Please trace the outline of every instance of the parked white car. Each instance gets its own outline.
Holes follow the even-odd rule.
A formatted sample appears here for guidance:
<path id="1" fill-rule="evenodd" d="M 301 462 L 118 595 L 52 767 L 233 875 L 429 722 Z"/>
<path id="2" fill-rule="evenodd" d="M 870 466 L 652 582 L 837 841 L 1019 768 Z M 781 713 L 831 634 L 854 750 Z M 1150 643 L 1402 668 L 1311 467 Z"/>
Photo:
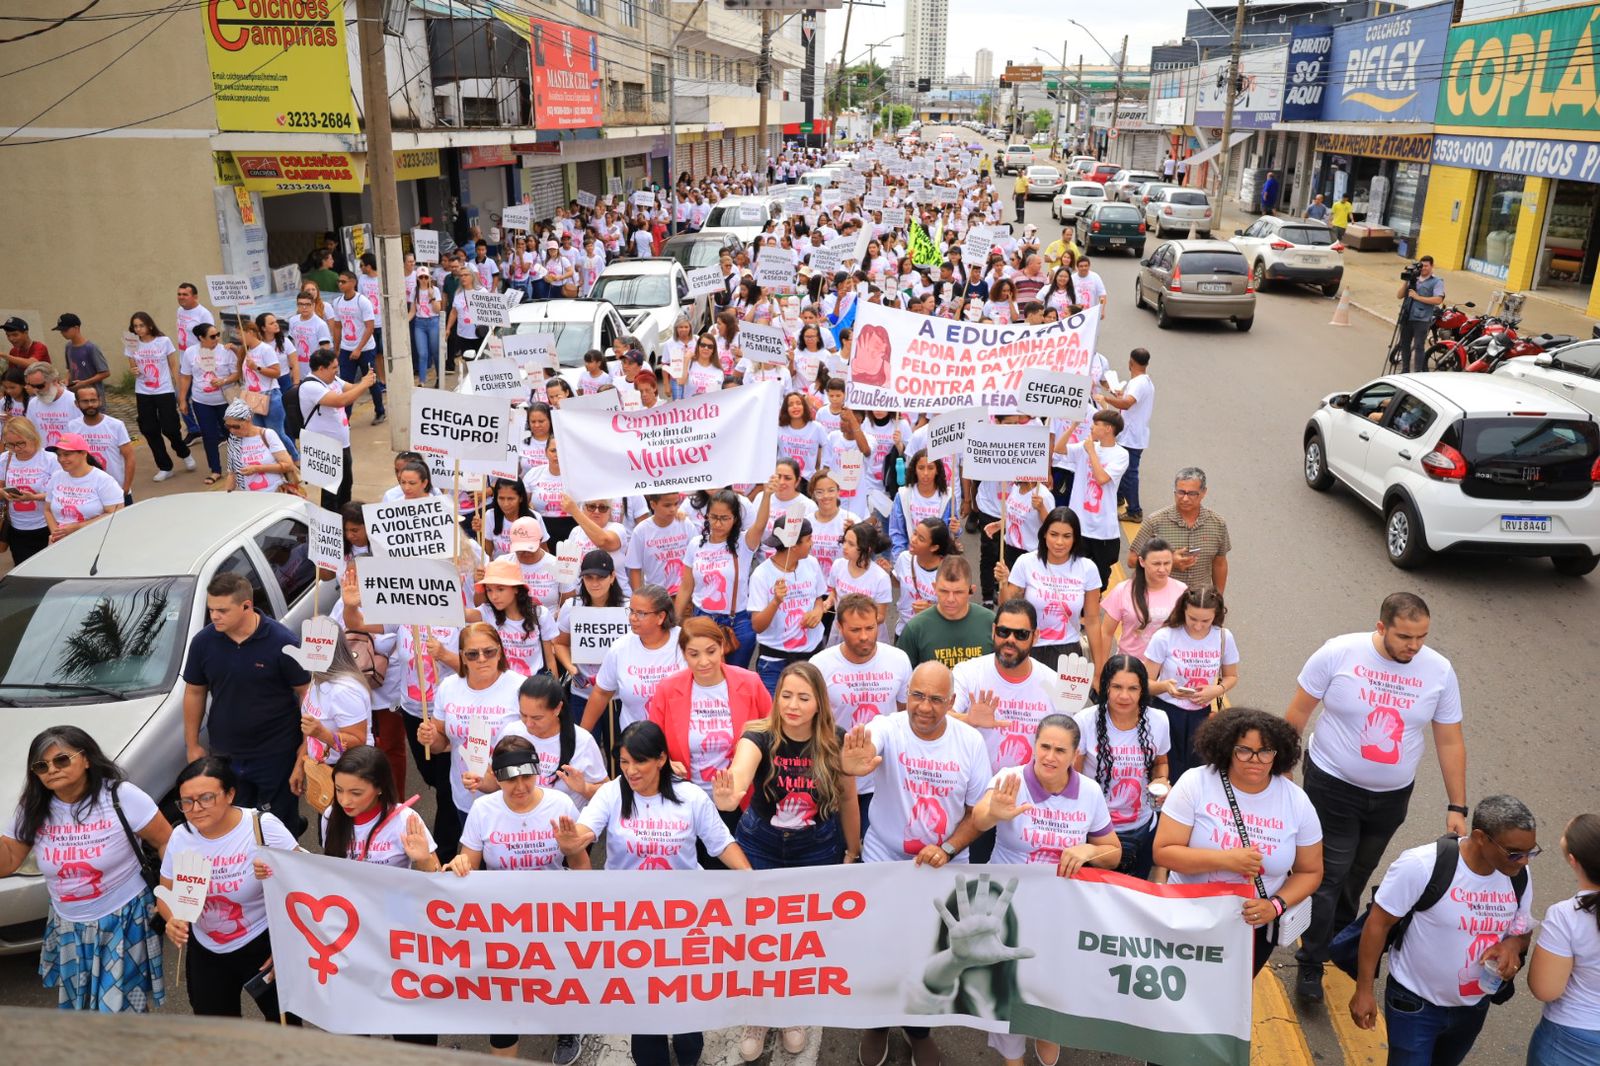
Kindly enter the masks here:
<path id="1" fill-rule="evenodd" d="M 747 247 L 762 233 L 767 221 L 781 221 L 785 215 L 782 195 L 727 196 L 712 206 L 700 233 L 732 233 Z"/>
<path id="2" fill-rule="evenodd" d="M 1052 217 L 1059 221 L 1070 223 L 1075 221 L 1085 208 L 1094 203 L 1102 202 L 1105 198 L 1104 187 L 1098 183 L 1085 181 L 1069 181 L 1052 200 Z"/>
<path id="3" fill-rule="evenodd" d="M 1262 216 L 1244 230 L 1236 230 L 1231 242 L 1245 256 L 1251 267 L 1252 285 L 1259 291 L 1264 291 L 1275 281 L 1302 283 L 1319 286 L 1325 296 L 1336 295 L 1342 282 L 1344 246 L 1334 236 L 1330 227 L 1317 220 Z"/>
<path id="4" fill-rule="evenodd" d="M 462 353 L 468 364 L 478 358 L 497 358 L 503 354 L 502 336 L 506 334 L 554 334 L 559 374 L 576 389 L 578 377 L 584 370 L 583 357 L 592 348 L 608 353 L 616 337 L 630 334 L 628 329 L 615 307 L 606 300 L 583 298 L 570 300 L 529 301 L 518 304 L 508 312 L 509 325 L 493 329 L 475 353 Z M 473 391 L 471 373 L 463 368 L 454 391 L 468 393 Z M 652 352 L 655 336 L 653 325 L 648 336 L 638 338 Z"/>
<path id="5" fill-rule="evenodd" d="M 1384 376 L 1352 392 L 1329 394 L 1313 414 L 1303 432 L 1303 473 L 1308 486 L 1322 492 L 1340 481 L 1383 516 L 1384 543 L 1391 563 L 1406 570 L 1422 564 L 1435 552 L 1449 550 L 1506 555 L 1550 557 L 1558 572 L 1574 577 L 1589 574 L 1600 560 L 1600 425 L 1589 411 L 1534 384 L 1499 375 L 1438 372 Z"/>
<path id="6" fill-rule="evenodd" d="M 307 502 L 286 494 L 192 492 L 145 500 L 52 545 L 0 578 L 0 703 L 9 719 L 0 737 L 0 766 L 22 768 L 31 738 L 47 724 L 80 726 L 175 820 L 174 779 L 187 761 L 182 741 L 184 685 L 180 673 L 191 637 L 208 623 L 204 588 L 220 572 L 241 573 L 255 589 L 254 606 L 297 632 L 311 612 L 316 571 L 306 555 L 309 532 Z M 38 949 L 48 905 L 47 887 L 31 857 L 19 872 L 0 880 L 0 955 Z M 322 589 L 322 610 L 336 603 L 337 590 Z"/>
<path id="7" fill-rule="evenodd" d="M 1162 175 L 1154 172 L 1130 169 L 1125 169 L 1118 172 L 1105 182 L 1108 198 L 1119 201 L 1129 201 L 1134 190 L 1144 183 L 1162 181 Z"/>
<path id="8" fill-rule="evenodd" d="M 1600 419 L 1600 340 L 1577 342 L 1536 356 L 1508 359 L 1494 371 L 1495 376 L 1526 381 L 1573 402 Z"/>
<path id="9" fill-rule="evenodd" d="M 1214 212 L 1209 198 L 1203 190 L 1164 185 L 1155 189 L 1143 207 L 1147 228 L 1158 237 L 1168 232 L 1187 233 L 1193 229 L 1198 237 L 1210 239 L 1214 217 Z"/>
<path id="10" fill-rule="evenodd" d="M 663 340 L 671 338 L 678 317 L 688 315 L 695 336 L 709 328 L 712 319 L 710 295 L 690 296 L 686 270 L 673 256 L 656 257 L 619 259 L 608 264 L 597 279 L 590 293 L 591 298 L 605 300 L 611 303 L 622 317 L 630 332 L 637 336 L 653 325 L 656 337 Z"/>

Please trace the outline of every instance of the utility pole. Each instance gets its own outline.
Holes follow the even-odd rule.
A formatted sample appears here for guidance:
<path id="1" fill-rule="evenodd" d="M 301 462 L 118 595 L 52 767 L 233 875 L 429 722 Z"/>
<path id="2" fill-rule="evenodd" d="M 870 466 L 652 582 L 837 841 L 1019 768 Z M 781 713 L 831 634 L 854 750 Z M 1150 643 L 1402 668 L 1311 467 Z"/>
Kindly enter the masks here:
<path id="1" fill-rule="evenodd" d="M 846 107 L 849 107 L 850 85 L 852 79 L 847 72 L 846 63 L 847 48 L 854 5 L 854 0 L 848 0 L 846 20 L 839 57 L 838 76 L 843 81 L 846 92 Z M 830 95 L 832 102 L 829 112 L 830 122 L 829 142 L 837 138 L 837 118 L 839 112 L 836 87 Z"/>
<path id="2" fill-rule="evenodd" d="M 761 34 L 758 75 L 757 82 L 759 100 L 758 109 L 758 124 L 760 128 L 761 145 L 764 155 L 771 156 L 772 147 L 768 122 L 769 98 L 771 91 L 771 62 L 772 14 L 770 9 L 763 9 L 761 13 Z"/>
<path id="3" fill-rule="evenodd" d="M 1221 137 L 1219 181 L 1216 198 L 1219 213 L 1228 188 L 1231 150 L 1230 142 L 1233 130 L 1234 111 L 1240 76 L 1240 62 L 1242 35 L 1246 17 L 1246 0 L 1239 0 L 1227 68 L 1227 81 L 1224 116 Z"/>
<path id="4" fill-rule="evenodd" d="M 409 449 L 410 412 L 415 385 L 409 330 L 404 311 L 405 290 L 386 63 L 383 9 L 382 0 L 358 0 L 358 37 L 363 91 L 368 172 L 373 210 L 373 226 L 382 283 L 382 307 L 376 309 L 384 331 L 383 358 L 386 362 L 387 408 L 391 448 L 396 451 Z"/>
<path id="5" fill-rule="evenodd" d="M 1107 138 L 1108 142 L 1106 155 L 1110 156 L 1112 135 L 1117 129 L 1120 113 L 1120 105 L 1123 94 L 1123 87 L 1126 58 L 1129 37 L 1125 34 L 1118 58 L 1117 76 L 1113 106 Z"/>
<path id="6" fill-rule="evenodd" d="M 1078 123 L 1080 130 L 1079 136 L 1082 140 L 1079 146 L 1079 152 L 1086 152 L 1092 149 L 1088 136 L 1090 129 L 1090 109 L 1085 106 L 1088 99 L 1082 90 L 1083 76 L 1083 57 L 1080 53 L 1077 66 L 1077 76 L 1076 83 L 1078 91 L 1078 98 L 1075 104 L 1080 121 Z"/>
<path id="7" fill-rule="evenodd" d="M 676 159 L 677 129 L 676 102 L 676 75 L 678 43 L 706 0 L 697 0 L 696 4 L 670 42 L 667 59 L 668 71 L 669 143 L 669 167 L 668 182 L 671 188 L 672 208 L 672 217 L 669 224 L 671 233 L 676 234 L 679 200 Z"/>

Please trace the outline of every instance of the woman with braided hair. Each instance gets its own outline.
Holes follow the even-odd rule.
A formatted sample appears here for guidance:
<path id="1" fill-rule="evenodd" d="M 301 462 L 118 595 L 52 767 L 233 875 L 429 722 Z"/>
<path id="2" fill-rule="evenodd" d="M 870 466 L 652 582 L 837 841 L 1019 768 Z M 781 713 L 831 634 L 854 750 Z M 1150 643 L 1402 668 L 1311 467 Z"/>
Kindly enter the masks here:
<path id="1" fill-rule="evenodd" d="M 1118 653 L 1109 657 L 1100 673 L 1098 688 L 1103 700 L 1080 711 L 1075 718 L 1081 730 L 1077 770 L 1096 781 L 1105 794 L 1113 827 L 1122 843 L 1122 856 L 1118 871 L 1148 880 L 1152 866 L 1152 845 L 1158 807 L 1170 784 L 1168 776 L 1169 727 L 1166 715 L 1151 712 L 1148 674 L 1140 658 Z"/>

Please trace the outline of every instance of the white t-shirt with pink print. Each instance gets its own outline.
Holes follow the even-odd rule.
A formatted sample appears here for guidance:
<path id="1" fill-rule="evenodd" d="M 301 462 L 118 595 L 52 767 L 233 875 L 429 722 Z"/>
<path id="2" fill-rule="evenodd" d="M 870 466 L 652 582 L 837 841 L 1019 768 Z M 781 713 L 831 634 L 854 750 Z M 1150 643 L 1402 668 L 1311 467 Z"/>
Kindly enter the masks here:
<path id="1" fill-rule="evenodd" d="M 1150 763 L 1171 751 L 1169 718 L 1157 708 L 1143 711 L 1145 722 L 1145 742 L 1141 742 L 1138 728 L 1124 730 L 1117 727 L 1108 712 L 1105 724 L 1107 751 L 1110 763 L 1109 788 L 1106 794 L 1113 828 L 1120 832 L 1141 830 L 1158 814 L 1148 791 L 1147 749 Z M 1098 783 L 1101 779 L 1101 751 L 1098 725 L 1099 705 L 1092 705 L 1073 715 L 1080 729 L 1079 751 L 1086 756 L 1082 772 Z"/>
<path id="2" fill-rule="evenodd" d="M 1345 782 L 1373 791 L 1393 791 L 1412 784 L 1425 748 L 1424 731 L 1431 724 L 1459 724 L 1463 716 L 1458 678 L 1449 660 L 1426 646 L 1407 664 L 1383 657 L 1374 646 L 1372 632 L 1358 632 L 1331 638 L 1308 659 L 1296 680 L 1300 688 L 1323 702 L 1323 710 L 1309 743 L 1309 756 L 1320 768 Z"/>
<path id="3" fill-rule="evenodd" d="M 1262 855 L 1261 877 L 1268 895 L 1279 892 L 1293 867 L 1297 849 L 1323 840 L 1319 817 L 1303 790 L 1285 776 L 1272 776 L 1265 791 L 1253 794 L 1235 788 L 1235 796 L 1244 820 L 1251 847 Z M 1179 824 L 1191 827 L 1187 847 L 1225 852 L 1242 846 L 1220 774 L 1208 765 L 1187 770 L 1174 785 L 1162 807 L 1162 813 Z M 1226 871 L 1187 874 L 1171 871 L 1171 884 L 1211 883 L 1215 882 L 1249 884 L 1247 876 Z"/>
<path id="4" fill-rule="evenodd" d="M 621 807 L 621 778 L 615 778 L 602 785 L 579 816 L 578 822 L 598 835 L 604 830 L 606 845 L 606 870 L 692 870 L 698 868 L 695 841 L 700 840 L 713 857 L 721 855 L 734 840 L 707 793 L 680 780 L 673 783 L 677 802 L 668 801 L 662 793 L 647 797 L 634 793 L 632 815 L 624 817 Z"/>
<path id="5" fill-rule="evenodd" d="M 890 644 L 879 642 L 872 656 L 864 663 L 855 663 L 846 657 L 842 645 L 834 645 L 818 653 L 810 662 L 822 673 L 836 725 L 847 731 L 856 725 L 867 724 L 882 716 L 895 714 L 906 705 L 912 667 L 907 653 Z M 857 793 L 863 795 L 872 793 L 874 776 L 857 779 Z"/>
<path id="6" fill-rule="evenodd" d="M 1069 644 L 1079 640 L 1086 593 L 1101 589 L 1099 570 L 1087 556 L 1071 556 L 1065 563 L 1051 563 L 1040 560 L 1038 553 L 1030 551 L 1018 557 L 1011 569 L 1009 583 L 1021 589 L 1026 600 L 1034 605 L 1038 619 L 1035 642 L 1039 645 Z"/>
<path id="7" fill-rule="evenodd" d="M 991 765 L 997 770 L 1030 763 L 1033 755 L 1033 741 L 1040 721 L 1055 710 L 1050 683 L 1045 667 L 1031 659 L 1024 661 L 1029 673 L 1021 682 L 1012 682 L 1000 674 L 995 655 L 991 653 L 959 664 L 954 669 L 954 711 L 966 714 L 982 692 L 992 692 L 997 700 L 996 718 L 1006 724 L 1000 727 L 977 727 L 986 743 Z"/>
<path id="8" fill-rule="evenodd" d="M 687 727 L 690 758 L 688 770 L 690 781 L 710 794 L 717 771 L 728 768 L 737 739 L 734 735 L 728 687 L 725 681 L 712 686 L 702 686 L 696 682 L 690 684 L 690 710 Z"/>
<path id="9" fill-rule="evenodd" d="M 989 788 L 994 789 L 1011 777 L 1022 777 L 1017 802 L 1032 806 L 1011 820 L 998 822 L 994 850 L 990 862 L 997 865 L 1039 863 L 1057 866 L 1064 851 L 1112 831 L 1113 824 L 1106 800 L 1097 782 L 1076 771 L 1070 771 L 1066 786 L 1058 793 L 1049 793 L 1035 775 L 1031 763 L 1025 766 L 1002 769 L 990 781 Z"/>
<path id="10" fill-rule="evenodd" d="M 925 846 L 942 844 L 954 831 L 966 813 L 982 799 L 992 775 L 987 748 L 976 728 L 946 717 L 942 735 L 928 741 L 916 736 L 906 711 L 875 718 L 866 725 L 882 762 L 870 776 L 874 793 L 868 830 L 864 837 L 862 859 L 867 862 L 912 860 Z M 965 850 L 950 859 L 960 864 L 969 861 Z"/>
<path id="11" fill-rule="evenodd" d="M 1096 452 L 1102 468 L 1111 480 L 1102 484 L 1095 477 L 1083 444 L 1070 444 L 1067 449 L 1068 467 L 1075 473 L 1069 507 L 1079 516 L 1083 537 L 1107 541 L 1121 536 L 1117 515 L 1117 495 L 1119 484 L 1129 464 L 1128 451 L 1120 446 L 1096 446 Z"/>
<path id="12" fill-rule="evenodd" d="M 1212 628 L 1204 637 L 1197 640 L 1189 634 L 1185 626 L 1163 626 L 1151 639 L 1144 652 L 1144 659 L 1157 665 L 1158 671 L 1151 674 L 1151 680 L 1177 680 L 1182 687 L 1200 689 L 1216 684 L 1223 666 L 1234 665 L 1239 662 L 1239 654 L 1232 633 L 1225 629 Z M 1173 695 L 1161 697 L 1175 706 L 1189 710 L 1202 710 L 1204 705 Z"/>

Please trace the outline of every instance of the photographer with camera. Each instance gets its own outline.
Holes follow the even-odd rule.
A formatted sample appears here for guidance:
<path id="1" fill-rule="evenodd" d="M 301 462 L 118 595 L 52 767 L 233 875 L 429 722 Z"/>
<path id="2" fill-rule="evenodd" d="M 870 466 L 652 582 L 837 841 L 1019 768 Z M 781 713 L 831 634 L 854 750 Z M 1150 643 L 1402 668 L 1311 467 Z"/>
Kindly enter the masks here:
<path id="1" fill-rule="evenodd" d="M 1426 370 L 1426 351 L 1430 329 L 1437 309 L 1445 301 L 1444 281 L 1433 273 L 1434 262 L 1432 256 L 1424 256 L 1401 272 L 1402 282 L 1396 297 L 1403 300 L 1400 316 L 1401 371 L 1422 372 Z M 1411 353 L 1410 366 L 1405 365 L 1404 354 L 1408 346 Z"/>

